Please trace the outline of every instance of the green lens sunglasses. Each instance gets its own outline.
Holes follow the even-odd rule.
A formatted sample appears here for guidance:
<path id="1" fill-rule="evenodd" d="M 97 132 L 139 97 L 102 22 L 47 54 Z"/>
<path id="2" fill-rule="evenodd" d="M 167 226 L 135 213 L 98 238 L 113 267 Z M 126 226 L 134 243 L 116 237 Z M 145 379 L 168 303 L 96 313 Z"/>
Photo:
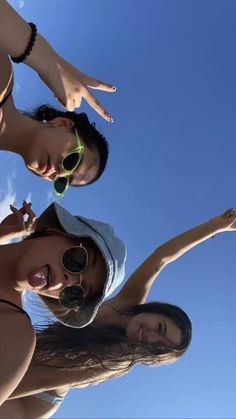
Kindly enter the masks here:
<path id="1" fill-rule="evenodd" d="M 81 162 L 83 157 L 84 150 L 84 146 L 81 144 L 79 136 L 77 131 L 74 127 L 75 135 L 76 135 L 77 147 L 67 154 L 63 159 L 61 164 L 61 168 L 68 173 L 68 174 L 64 176 L 58 177 L 54 180 L 54 189 L 55 193 L 59 198 L 63 197 L 70 183 L 70 177 L 73 172 L 77 169 Z"/>

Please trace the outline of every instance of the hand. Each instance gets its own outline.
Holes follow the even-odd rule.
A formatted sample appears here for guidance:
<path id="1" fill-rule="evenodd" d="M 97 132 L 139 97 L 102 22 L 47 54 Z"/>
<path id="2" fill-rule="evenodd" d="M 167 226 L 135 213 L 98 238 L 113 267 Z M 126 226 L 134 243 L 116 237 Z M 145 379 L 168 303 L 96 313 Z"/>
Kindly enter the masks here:
<path id="1" fill-rule="evenodd" d="M 234 208 L 230 208 L 222 214 L 213 218 L 209 221 L 209 223 L 212 229 L 212 233 L 214 234 L 216 232 L 232 231 L 236 230 L 236 211 Z"/>
<path id="2" fill-rule="evenodd" d="M 9 240 L 23 235 L 27 235 L 33 232 L 36 220 L 36 214 L 32 211 L 31 207 L 31 203 L 27 203 L 26 201 L 23 201 L 23 206 L 19 210 L 10 204 L 10 208 L 12 213 L 5 218 L 0 224 L 1 239 L 5 237 Z M 27 213 L 28 217 L 25 222 L 24 217 Z"/>
<path id="3" fill-rule="evenodd" d="M 61 57 L 57 55 L 55 59 L 43 74 L 39 72 L 40 77 L 54 93 L 55 97 L 60 103 L 64 107 L 69 111 L 74 111 L 74 109 L 80 107 L 83 97 L 91 107 L 102 117 L 109 122 L 113 122 L 113 118 L 111 116 L 90 92 L 88 88 L 96 89 L 108 92 L 115 92 L 117 89 L 113 86 L 107 83 L 98 80 L 83 73 Z"/>

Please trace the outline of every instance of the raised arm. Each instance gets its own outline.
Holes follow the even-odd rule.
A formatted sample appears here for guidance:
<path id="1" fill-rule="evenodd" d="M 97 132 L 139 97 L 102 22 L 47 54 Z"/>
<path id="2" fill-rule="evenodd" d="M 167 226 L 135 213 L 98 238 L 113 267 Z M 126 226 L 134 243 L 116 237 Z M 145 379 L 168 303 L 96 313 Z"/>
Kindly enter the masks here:
<path id="1" fill-rule="evenodd" d="M 45 38 L 38 34 L 36 38 L 35 43 L 29 55 L 23 62 L 33 68 L 52 91 L 61 104 L 70 111 L 72 111 L 81 104 L 83 97 L 91 107 L 101 116 L 108 121 L 112 121 L 112 117 L 96 99 L 87 88 L 97 89 L 109 92 L 115 92 L 116 88 L 110 84 L 100 81 L 81 72 L 59 55 L 55 51 Z M 21 56 L 27 48 L 31 35 L 31 28 L 5 0 L 0 0 L 0 49 L 9 55 L 15 58 Z"/>
<path id="2" fill-rule="evenodd" d="M 205 223 L 185 232 L 160 246 L 156 249 L 132 275 L 127 281 L 117 296 L 112 299 L 108 300 L 113 306 L 120 307 L 144 303 L 156 278 L 164 267 L 175 260 L 194 247 L 216 234 L 226 231 L 232 231 L 236 229 L 236 211 L 233 209 L 229 209 L 221 215 L 213 218 Z"/>

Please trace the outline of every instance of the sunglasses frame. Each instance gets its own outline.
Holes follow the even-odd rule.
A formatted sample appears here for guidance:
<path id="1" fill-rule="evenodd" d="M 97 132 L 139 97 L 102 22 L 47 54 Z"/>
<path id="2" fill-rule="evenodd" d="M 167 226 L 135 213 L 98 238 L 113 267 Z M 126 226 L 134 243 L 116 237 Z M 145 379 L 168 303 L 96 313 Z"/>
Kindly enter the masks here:
<path id="1" fill-rule="evenodd" d="M 85 298 L 84 295 L 84 290 L 81 284 L 82 284 L 82 274 L 85 270 L 88 264 L 88 252 L 86 248 L 80 242 L 79 246 L 73 246 L 64 251 L 62 256 L 61 257 L 61 264 L 64 270 L 69 273 L 76 275 L 78 275 L 79 273 L 80 283 L 78 284 L 74 284 L 70 286 L 66 286 L 60 291 L 59 298 L 59 302 L 63 307 L 72 309 L 71 306 L 69 307 L 64 304 L 63 303 L 63 298 L 61 295 L 64 291 L 67 288 L 74 287 L 78 287 L 82 290 L 83 294 L 83 298 Z M 86 263 L 84 269 L 81 271 L 76 272 L 68 270 L 63 263 L 63 257 L 66 252 L 71 249 L 75 249 L 73 248 L 81 248 L 85 251 L 86 257 Z M 73 307 L 79 309 L 79 307 L 77 306 Z"/>
<path id="2" fill-rule="evenodd" d="M 62 198 L 69 187 L 70 181 L 69 179 L 71 174 L 77 169 L 80 164 L 82 160 L 84 151 L 84 147 L 81 143 L 81 141 L 77 130 L 74 126 L 75 135 L 76 135 L 77 146 L 76 148 L 72 150 L 64 156 L 61 164 L 61 168 L 68 173 L 68 175 L 62 176 L 58 176 L 54 181 L 54 191 L 57 197 Z M 63 161 L 69 156 L 74 153 L 77 152 L 79 157 L 76 166 L 70 171 L 66 170 L 63 165 Z M 60 179 L 61 178 L 65 178 L 66 180 L 67 181 L 64 189 L 63 192 L 59 193 L 56 189 L 55 184 L 58 179 Z"/>

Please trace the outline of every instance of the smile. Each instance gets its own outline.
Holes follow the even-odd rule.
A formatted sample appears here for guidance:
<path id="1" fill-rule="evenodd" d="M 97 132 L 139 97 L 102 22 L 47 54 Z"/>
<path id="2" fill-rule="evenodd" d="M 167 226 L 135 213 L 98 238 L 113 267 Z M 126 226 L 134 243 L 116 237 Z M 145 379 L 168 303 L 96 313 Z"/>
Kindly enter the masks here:
<path id="1" fill-rule="evenodd" d="M 52 163 L 49 157 L 48 158 L 46 164 L 40 165 L 38 169 L 39 173 L 42 177 L 48 177 L 53 174 L 57 172 L 56 171 L 53 164 Z"/>

